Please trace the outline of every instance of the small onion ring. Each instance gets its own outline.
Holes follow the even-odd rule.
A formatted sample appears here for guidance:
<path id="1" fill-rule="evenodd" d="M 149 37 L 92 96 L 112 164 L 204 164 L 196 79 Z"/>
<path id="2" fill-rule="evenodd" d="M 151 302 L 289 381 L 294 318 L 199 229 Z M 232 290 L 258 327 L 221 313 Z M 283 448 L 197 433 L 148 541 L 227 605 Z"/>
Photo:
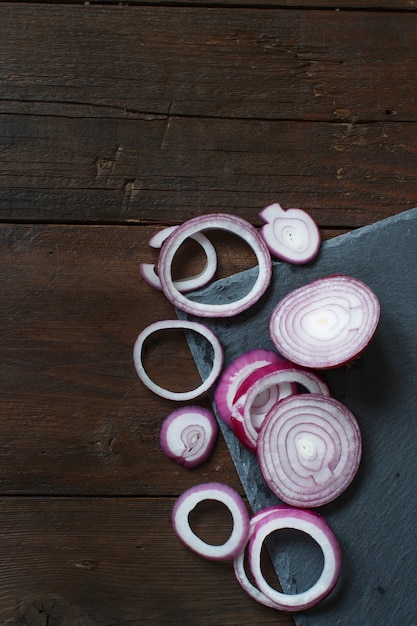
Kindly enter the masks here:
<path id="1" fill-rule="evenodd" d="M 265 606 L 279 610 L 285 610 L 285 608 L 267 596 L 254 585 L 250 580 L 245 569 L 245 557 L 247 549 L 247 543 L 246 546 L 234 557 L 233 562 L 235 577 L 242 588 L 252 599 Z M 248 539 L 248 543 L 252 536 L 256 525 L 260 520 L 266 517 L 271 513 L 275 512 L 277 506 L 272 506 L 265 509 L 263 509 L 254 514 L 250 520 Z"/>
<path id="2" fill-rule="evenodd" d="M 209 482 L 188 489 L 175 502 L 172 513 L 173 529 L 178 538 L 190 549 L 204 558 L 211 560 L 224 560 L 233 559 L 242 549 L 246 544 L 249 531 L 249 513 L 243 500 L 237 492 L 226 484 L 214 482 Z M 213 500 L 223 503 L 230 511 L 233 521 L 233 529 L 227 541 L 220 545 L 210 545 L 197 536 L 191 528 L 189 521 L 189 514 L 199 503 L 206 500 Z"/>
<path id="3" fill-rule="evenodd" d="M 190 238 L 197 242 L 202 248 L 206 256 L 206 264 L 204 269 L 198 274 L 194 276 L 174 281 L 175 287 L 181 292 L 191 291 L 205 286 L 214 276 L 217 268 L 217 257 L 215 248 L 208 238 L 202 233 L 197 233 Z M 161 283 L 154 264 L 150 263 L 140 263 L 139 268 L 140 274 L 146 283 L 158 290 L 162 290 Z M 157 232 L 149 241 L 149 246 L 159 250 L 164 242 L 179 226 L 172 226 Z"/>
<path id="4" fill-rule="evenodd" d="M 362 448 L 361 435 L 357 421 L 348 408 L 336 399 L 317 394 L 301 394 L 283 399 L 267 416 L 262 426 L 257 442 L 257 454 L 261 473 L 272 492 L 285 503 L 297 507 L 317 507 L 331 502 L 345 490 L 354 478 L 359 466 Z"/>
<path id="5" fill-rule="evenodd" d="M 284 610 L 289 611 L 297 611 L 306 610 L 314 606 L 324 599 L 335 587 L 340 573 L 341 565 L 341 553 L 339 544 L 332 530 L 321 516 L 314 512 L 282 506 L 277 506 L 274 511 L 259 519 L 255 524 L 248 546 L 248 557 L 251 570 L 259 590 Z M 275 531 L 288 528 L 298 530 L 307 534 L 318 543 L 323 553 L 324 559 L 324 564 L 322 572 L 315 584 L 306 591 L 294 594 L 288 594 L 277 591 L 266 581 L 261 569 L 261 552 L 264 541 L 269 535 Z"/>
<path id="6" fill-rule="evenodd" d="M 218 433 L 218 425 L 213 413 L 204 407 L 194 406 L 184 406 L 173 411 L 165 418 L 160 431 L 160 443 L 162 449 L 168 457 L 187 468 L 193 468 L 204 462 L 210 455 L 214 447 Z"/>
<path id="7" fill-rule="evenodd" d="M 271 339 L 280 353 L 294 363 L 316 369 L 329 369 L 348 363 L 361 354 L 373 336 L 379 320 L 380 306 L 377 297 L 365 283 L 353 277 L 342 275 L 331 275 L 314 281 L 292 291 L 279 302 L 271 314 L 269 329 Z"/>
<path id="8" fill-rule="evenodd" d="M 134 345 L 133 356 L 136 371 L 143 384 L 156 394 L 166 399 L 178 401 L 187 401 L 195 398 L 201 395 L 205 392 L 212 386 L 222 370 L 223 360 L 223 349 L 216 335 L 208 328 L 199 322 L 183 320 L 163 320 L 151 324 L 140 333 Z M 201 385 L 192 390 L 185 392 L 176 392 L 168 390 L 156 384 L 149 376 L 145 370 L 143 363 L 142 356 L 144 344 L 147 338 L 157 331 L 167 329 L 181 329 L 193 331 L 203 336 L 212 345 L 213 351 L 213 360 L 211 372 Z"/>
<path id="9" fill-rule="evenodd" d="M 269 250 L 255 228 L 247 221 L 237 216 L 219 213 L 198 216 L 183 223 L 170 235 L 163 245 L 159 256 L 158 271 L 163 291 L 168 300 L 179 309 L 190 314 L 202 317 L 231 317 L 245 310 L 254 304 L 264 293 L 269 285 L 272 275 L 272 264 Z M 258 264 L 258 275 L 255 283 L 247 295 L 233 302 L 221 304 L 211 304 L 195 302 L 189 299 L 176 288 L 171 275 L 171 269 L 174 257 L 181 244 L 189 237 L 205 229 L 217 229 L 231 232 L 246 241 L 256 256 Z"/>

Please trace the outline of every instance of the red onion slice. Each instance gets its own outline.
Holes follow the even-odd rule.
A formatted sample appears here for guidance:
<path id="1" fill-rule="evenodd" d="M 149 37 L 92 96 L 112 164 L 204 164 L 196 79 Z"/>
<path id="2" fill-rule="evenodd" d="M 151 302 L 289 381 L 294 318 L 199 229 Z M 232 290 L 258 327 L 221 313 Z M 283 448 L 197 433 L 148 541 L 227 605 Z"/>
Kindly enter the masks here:
<path id="1" fill-rule="evenodd" d="M 201 395 L 207 391 L 214 383 L 221 372 L 223 361 L 223 349 L 216 335 L 209 328 L 198 322 L 183 320 L 163 320 L 150 325 L 139 334 L 134 346 L 133 357 L 136 371 L 143 384 L 156 394 L 166 399 L 178 401 L 188 401 Z M 193 331 L 201 335 L 211 344 L 213 351 L 212 369 L 207 378 L 203 381 L 201 385 L 194 389 L 186 392 L 176 392 L 165 389 L 157 384 L 150 378 L 145 369 L 142 358 L 144 345 L 147 338 L 154 333 L 166 329 L 181 329 Z"/>
<path id="2" fill-rule="evenodd" d="M 190 488 L 184 492 L 177 500 L 173 508 L 172 517 L 173 529 L 178 538 L 190 549 L 204 558 L 212 560 L 224 560 L 233 559 L 242 549 L 246 545 L 249 529 L 249 514 L 243 499 L 234 489 L 222 483 L 210 482 Z M 206 500 L 213 500 L 223 503 L 229 510 L 232 516 L 233 522 L 232 532 L 226 542 L 220 545 L 214 545 L 208 544 L 196 535 L 190 527 L 189 514 L 199 503 Z"/>
<path id="3" fill-rule="evenodd" d="M 303 264 L 309 262 L 317 255 L 321 242 L 321 237 L 319 229 L 313 219 L 303 210 L 294 208 L 283 210 L 277 202 L 260 211 L 259 215 L 266 223 L 261 230 L 261 234 L 272 254 L 279 258 L 291 263 L 298 264 Z"/>
<path id="4" fill-rule="evenodd" d="M 202 317 L 228 317 L 233 316 L 245 310 L 254 304 L 263 294 L 269 285 L 272 274 L 272 266 L 270 254 L 264 242 L 254 227 L 248 221 L 236 216 L 220 213 L 195 217 L 180 225 L 168 238 L 163 245 L 159 256 L 158 271 L 163 291 L 169 301 L 180 310 Z M 205 229 L 218 229 L 231 232 L 246 241 L 256 256 L 258 264 L 258 275 L 254 285 L 245 296 L 235 301 L 222 304 L 210 304 L 195 302 L 179 292 L 172 279 L 171 269 L 175 254 L 182 243 L 188 238 Z"/>
<path id="5" fill-rule="evenodd" d="M 346 489 L 353 479 L 359 466 L 362 448 L 361 435 L 357 421 L 349 409 L 336 399 L 316 394 L 301 394 L 283 399 L 268 415 L 261 429 L 257 442 L 257 453 L 259 465 L 265 481 L 273 493 L 287 504 L 298 507 L 317 507 L 332 501 Z"/>
<path id="6" fill-rule="evenodd" d="M 251 385 L 246 381 L 247 388 L 239 397 L 235 398 L 232 410 L 232 423 L 235 433 L 246 447 L 254 452 L 257 448 L 258 436 L 266 416 L 273 408 L 268 407 L 268 413 L 263 411 L 263 415 L 253 418 L 253 406 L 259 397 L 270 389 L 277 388 L 281 396 L 277 397 L 277 401 L 274 406 L 280 403 L 286 397 L 293 393 L 291 385 L 296 383 L 304 387 L 311 393 L 329 396 L 330 392 L 326 383 L 319 375 L 311 371 L 296 367 L 292 363 L 284 369 L 277 368 L 273 364 L 265 367 L 263 371 L 258 371 L 258 376 Z M 288 388 L 283 387 L 287 384 Z"/>
<path id="7" fill-rule="evenodd" d="M 251 570 L 260 591 L 284 611 L 299 611 L 306 610 L 318 604 L 334 589 L 340 574 L 341 564 L 341 553 L 339 544 L 335 535 L 324 519 L 314 512 L 277 506 L 275 510 L 260 518 L 255 524 L 248 546 L 248 557 Z M 270 534 L 281 529 L 294 529 L 305 533 L 318 543 L 323 553 L 324 561 L 322 573 L 314 585 L 304 592 L 292 594 L 286 594 L 278 591 L 269 585 L 262 572 L 261 565 L 261 552 L 264 541 Z"/>
<path id="8" fill-rule="evenodd" d="M 379 321 L 380 309 L 377 297 L 369 287 L 358 279 L 342 275 L 334 275 L 316 280 L 291 292 L 278 303 L 271 315 L 269 327 L 271 339 L 280 353 L 287 358 L 297 364 L 316 369 L 328 369 L 348 363 L 361 354 L 373 337 Z"/>
<path id="9" fill-rule="evenodd" d="M 163 422 L 160 433 L 160 444 L 166 455 L 185 467 L 192 468 L 202 464 L 210 455 L 214 447 L 218 433 L 218 425 L 212 412 L 207 409 L 197 406 L 186 406 L 177 409 L 168 415 Z"/>
<path id="10" fill-rule="evenodd" d="M 214 398 L 219 417 L 232 429 L 232 416 L 231 411 L 236 393 L 243 381 L 247 379 L 254 371 L 258 370 L 264 366 L 272 363 L 283 364 L 288 362 L 274 351 L 262 349 L 255 349 L 241 355 L 231 362 L 222 373 L 217 385 Z"/>
<path id="11" fill-rule="evenodd" d="M 252 583 L 245 569 L 245 557 L 247 550 L 247 545 L 234 557 L 233 564 L 235 576 L 242 589 L 253 599 L 259 603 L 271 608 L 279 610 L 285 610 L 284 606 L 274 601 L 263 593 L 261 590 Z M 275 505 L 266 509 L 261 510 L 254 514 L 250 520 L 248 539 L 248 542 L 252 536 L 257 522 L 267 517 L 270 513 L 274 513 L 277 508 Z"/>
<path id="12" fill-rule="evenodd" d="M 198 274 L 192 277 L 174 281 L 175 287 L 182 293 L 198 289 L 206 285 L 214 277 L 217 267 L 217 257 L 215 249 L 213 245 L 203 233 L 197 233 L 191 237 L 202 247 L 206 257 L 206 264 L 204 269 Z M 140 274 L 146 283 L 158 290 L 162 290 L 161 283 L 154 264 L 148 263 L 140 263 L 139 268 Z M 171 226 L 157 232 L 149 241 L 149 245 L 159 250 L 164 242 L 179 226 Z"/>

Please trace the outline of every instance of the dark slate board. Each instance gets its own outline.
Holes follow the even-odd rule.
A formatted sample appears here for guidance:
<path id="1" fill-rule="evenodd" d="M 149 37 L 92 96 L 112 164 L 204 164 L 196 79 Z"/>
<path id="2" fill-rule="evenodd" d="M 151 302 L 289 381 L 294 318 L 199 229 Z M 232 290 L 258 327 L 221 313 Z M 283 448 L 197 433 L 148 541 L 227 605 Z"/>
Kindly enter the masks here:
<path id="1" fill-rule="evenodd" d="M 273 307 L 288 292 L 318 277 L 333 273 L 344 273 L 361 279 L 375 291 L 381 303 L 381 320 L 374 339 L 359 361 L 349 369 L 339 368 L 325 374 L 333 396 L 345 403 L 356 416 L 363 435 L 363 455 L 359 472 L 346 492 L 334 502 L 319 509 L 339 538 L 343 554 L 342 576 L 332 595 L 319 606 L 306 612 L 293 614 L 297 626 L 417 626 L 417 532 L 416 528 L 417 438 L 417 208 L 323 243 L 317 258 L 306 267 L 275 262 L 271 287 L 261 301 L 249 310 L 230 320 L 201 320 L 215 331 L 224 346 L 226 365 L 242 352 L 258 347 L 273 348 L 268 332 L 268 320 Z M 321 569 L 321 555 L 319 550 L 293 533 L 286 544 L 281 536 L 279 549 L 275 551 L 274 562 L 284 590 L 291 592 L 301 590 L 314 581 Z M 251 506 L 256 511 L 277 501 L 263 482 L 254 455 L 243 448 L 228 428 L 219 423 Z M 248 284 L 257 276 L 256 268 L 224 279 L 193 295 L 193 299 L 209 303 L 224 302 L 226 296 L 232 300 L 248 292 Z M 190 334 L 188 341 L 202 378 L 208 374 L 207 347 L 200 337 Z"/>

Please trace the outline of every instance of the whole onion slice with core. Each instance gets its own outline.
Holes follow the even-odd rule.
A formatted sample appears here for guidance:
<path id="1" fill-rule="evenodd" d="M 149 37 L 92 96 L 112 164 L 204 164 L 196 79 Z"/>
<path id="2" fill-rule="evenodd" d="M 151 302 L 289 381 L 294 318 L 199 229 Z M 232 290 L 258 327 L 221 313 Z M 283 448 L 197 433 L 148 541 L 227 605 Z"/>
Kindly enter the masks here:
<path id="1" fill-rule="evenodd" d="M 235 359 L 223 370 L 216 387 L 214 398 L 217 411 L 220 417 L 225 424 L 232 428 L 232 416 L 231 411 L 236 393 L 244 381 L 254 372 L 267 365 L 272 363 L 285 365 L 288 361 L 273 351 L 259 348 L 252 350 L 241 355 Z"/>
<path id="2" fill-rule="evenodd" d="M 190 238 L 197 242 L 202 248 L 206 256 L 206 263 L 204 269 L 197 275 L 179 280 L 174 281 L 175 288 L 182 293 L 201 288 L 211 281 L 217 269 L 217 257 L 215 248 L 208 238 L 202 233 L 197 233 Z M 140 263 L 139 268 L 140 274 L 146 283 L 158 290 L 162 290 L 161 283 L 154 264 L 150 263 Z M 149 245 L 154 248 L 160 249 L 163 243 L 178 226 L 171 226 L 157 232 L 149 241 Z"/>
<path id="3" fill-rule="evenodd" d="M 140 333 L 134 345 L 133 356 L 136 371 L 143 384 L 156 394 L 166 399 L 178 401 L 188 401 L 201 395 L 207 391 L 214 383 L 220 374 L 223 366 L 223 350 L 220 342 L 214 332 L 199 322 L 183 320 L 164 320 L 151 324 Z M 192 390 L 184 392 L 177 392 L 168 390 L 155 383 L 149 376 L 146 371 L 143 362 L 143 352 L 145 341 L 153 334 L 159 331 L 167 329 L 179 329 L 192 331 L 201 335 L 211 344 L 213 351 L 212 367 L 211 371 L 205 380 L 199 386 Z"/>
<path id="4" fill-rule="evenodd" d="M 321 237 L 319 229 L 314 220 L 305 211 L 295 208 L 284 210 L 277 202 L 260 211 L 259 215 L 265 224 L 261 229 L 261 234 L 271 253 L 278 258 L 294 264 L 304 264 L 312 260 L 318 253 L 321 243 Z"/>
<path id="5" fill-rule="evenodd" d="M 255 523 L 248 545 L 248 557 L 249 565 L 257 586 L 261 592 L 283 610 L 290 611 L 300 611 L 309 609 L 323 600 L 334 588 L 340 575 L 341 563 L 341 553 L 338 541 L 332 530 L 321 516 L 314 512 L 301 509 L 294 509 L 284 506 L 277 506 L 265 516 L 261 516 Z M 307 590 L 299 593 L 287 594 L 274 589 L 268 582 L 263 574 L 261 564 L 261 555 L 263 544 L 268 536 L 282 529 L 294 529 L 305 533 L 317 542 L 323 553 L 324 564 L 321 574 L 316 582 Z"/>
<path id="6" fill-rule="evenodd" d="M 318 279 L 291 292 L 280 301 L 270 316 L 269 330 L 271 338 L 278 351 L 284 356 L 295 363 L 314 369 L 325 369 L 337 367 L 350 362 L 360 355 L 370 342 L 376 330 L 380 314 L 380 306 L 377 296 L 365 283 L 353 277 L 342 275 L 333 275 Z"/>
<path id="7" fill-rule="evenodd" d="M 168 300 L 179 309 L 190 314 L 202 317 L 231 317 L 247 309 L 260 299 L 269 285 L 272 274 L 272 266 L 270 254 L 267 247 L 255 228 L 247 221 L 239 217 L 226 214 L 219 213 L 195 217 L 185 222 L 174 230 L 164 243 L 159 256 L 158 267 L 158 273 L 163 291 Z M 180 246 L 187 238 L 207 229 L 225 230 L 234 234 L 245 240 L 256 256 L 258 265 L 258 273 L 255 283 L 246 295 L 235 301 L 222 304 L 211 304 L 196 302 L 189 299 L 176 288 L 172 276 L 172 266 L 175 255 Z"/>
<path id="8" fill-rule="evenodd" d="M 177 409 L 168 415 L 163 422 L 160 433 L 160 445 L 166 455 L 185 467 L 190 468 L 196 467 L 208 459 L 214 447 L 218 433 L 218 425 L 212 412 L 202 407 L 196 406 L 186 406 Z"/>
<path id="9" fill-rule="evenodd" d="M 261 472 L 267 484 L 273 493 L 284 502 L 295 507 L 319 507 L 332 501 L 346 489 L 356 474 L 360 463 L 362 448 L 360 429 L 354 416 L 344 404 L 333 398 L 317 394 L 300 394 L 283 399 L 267 416 L 260 431 L 257 442 L 257 456 Z"/>
<path id="10" fill-rule="evenodd" d="M 246 544 L 249 530 L 249 513 L 243 500 L 237 492 L 226 484 L 215 482 L 208 482 L 191 488 L 186 491 L 178 498 L 173 507 L 172 516 L 173 529 L 178 538 L 190 549 L 204 558 L 211 560 L 229 560 L 239 553 Z M 221 545 L 208 544 L 195 534 L 190 525 L 189 516 L 192 510 L 201 502 L 207 500 L 212 500 L 220 502 L 228 508 L 232 516 L 233 524 L 231 533 L 227 540 Z"/>
<path id="11" fill-rule="evenodd" d="M 274 365 L 265 366 L 264 371 L 260 371 L 252 384 L 248 384 L 244 392 L 235 399 L 232 410 L 232 423 L 235 433 L 244 445 L 253 451 L 257 449 L 259 433 L 262 429 L 265 418 L 274 408 L 268 406 L 268 411 L 253 418 L 253 407 L 257 400 L 270 389 L 282 389 L 286 383 L 289 388 L 284 388 L 284 392 L 281 397 L 278 396 L 274 406 L 278 405 L 287 397 L 293 394 L 291 386 L 295 383 L 305 388 L 309 393 L 329 396 L 330 392 L 326 383 L 319 375 L 311 371 L 297 367 L 291 364 L 284 369 L 274 368 Z"/>

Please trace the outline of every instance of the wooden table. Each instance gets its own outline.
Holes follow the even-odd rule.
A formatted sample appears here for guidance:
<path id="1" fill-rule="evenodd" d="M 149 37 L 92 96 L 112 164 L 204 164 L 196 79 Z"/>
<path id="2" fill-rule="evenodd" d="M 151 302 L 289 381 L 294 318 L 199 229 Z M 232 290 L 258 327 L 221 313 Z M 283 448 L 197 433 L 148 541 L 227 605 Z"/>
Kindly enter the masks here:
<path id="1" fill-rule="evenodd" d="M 159 446 L 159 426 L 174 404 L 156 397 L 141 384 L 132 365 L 132 348 L 138 332 L 152 322 L 176 316 L 171 304 L 139 279 L 138 263 L 157 259 L 147 241 L 159 228 L 214 211 L 236 214 L 260 226 L 259 211 L 270 202 L 305 208 L 317 222 L 326 238 L 400 212 L 417 204 L 416 10 L 414 0 L 267 0 L 212 0 L 208 2 L 57 2 L 0 2 L 0 175 L 1 289 L 0 486 L 0 624 L 138 626 L 293 625 L 291 616 L 262 607 L 246 596 L 235 581 L 231 567 L 205 561 L 187 551 L 172 534 L 170 515 L 175 497 L 194 484 L 217 479 L 243 492 L 224 442 L 220 439 L 211 460 L 197 470 L 184 470 L 165 457 Z M 173 388 L 197 381 L 194 364 L 180 337 L 169 337 L 155 345 L 148 366 Z M 220 273 L 237 271 L 249 261 L 237 242 L 222 238 Z M 207 522 L 200 532 L 218 536 L 228 531 L 228 520 L 219 511 L 215 526 Z"/>

